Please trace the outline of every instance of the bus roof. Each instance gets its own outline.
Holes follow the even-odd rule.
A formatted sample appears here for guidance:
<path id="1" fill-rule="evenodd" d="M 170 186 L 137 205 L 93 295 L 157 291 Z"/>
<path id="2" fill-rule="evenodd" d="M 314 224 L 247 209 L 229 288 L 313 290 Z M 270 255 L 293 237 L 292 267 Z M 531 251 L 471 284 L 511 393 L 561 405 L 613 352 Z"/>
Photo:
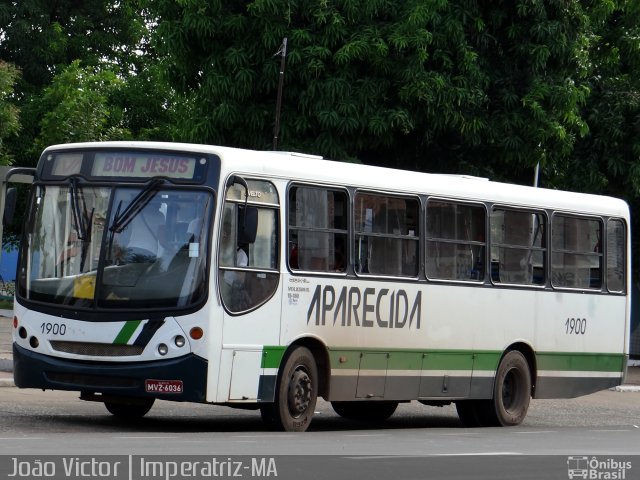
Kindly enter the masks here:
<path id="1" fill-rule="evenodd" d="M 469 201 L 485 201 L 503 205 L 552 208 L 569 212 L 629 217 L 629 208 L 623 200 L 609 197 L 496 182 L 473 176 L 424 173 L 327 160 L 319 156 L 293 152 L 247 150 L 235 148 L 195 144 L 154 142 L 120 141 L 116 142 L 93 142 L 57 145 L 49 147 L 44 151 L 69 149 L 105 148 L 158 149 L 219 155 L 222 162 L 222 177 L 234 173 L 248 175 L 259 175 L 339 186 L 352 186 L 369 189 L 407 194 L 422 194 Z"/>

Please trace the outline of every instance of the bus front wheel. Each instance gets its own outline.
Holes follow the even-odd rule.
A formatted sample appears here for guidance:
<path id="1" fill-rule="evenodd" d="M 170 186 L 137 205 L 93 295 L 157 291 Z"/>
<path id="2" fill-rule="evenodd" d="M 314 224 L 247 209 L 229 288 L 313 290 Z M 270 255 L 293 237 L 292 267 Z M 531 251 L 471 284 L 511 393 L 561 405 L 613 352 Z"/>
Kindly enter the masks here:
<path id="1" fill-rule="evenodd" d="M 104 404 L 107 410 L 113 415 L 118 418 L 128 420 L 138 419 L 141 418 L 149 412 L 154 403 L 154 399 L 142 399 L 134 403 L 114 402 L 105 401 Z"/>
<path id="2" fill-rule="evenodd" d="M 318 388 L 318 376 L 316 362 L 311 352 L 306 347 L 296 347 L 287 358 L 279 373 L 274 402 L 261 405 L 260 409 L 262 418 L 266 425 L 272 429 L 296 432 L 301 432 L 307 430 L 315 410 Z"/>
<path id="3" fill-rule="evenodd" d="M 344 418 L 355 420 L 373 422 L 381 422 L 386 420 L 393 415 L 397 408 L 399 402 L 391 401 L 370 401 L 366 402 L 362 401 L 335 401 L 331 403 L 334 410 L 337 414 Z"/>

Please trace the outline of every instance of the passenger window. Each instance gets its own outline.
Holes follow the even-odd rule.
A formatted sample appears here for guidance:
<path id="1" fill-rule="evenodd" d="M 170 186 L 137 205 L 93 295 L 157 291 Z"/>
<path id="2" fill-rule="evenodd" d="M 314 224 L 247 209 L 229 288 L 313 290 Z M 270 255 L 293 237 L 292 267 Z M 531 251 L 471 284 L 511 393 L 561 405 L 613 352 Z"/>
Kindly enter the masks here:
<path id="1" fill-rule="evenodd" d="M 546 242 L 545 238 L 546 226 L 546 218 L 543 213 L 512 210 L 499 208 L 493 210 L 491 216 L 491 278 L 494 283 L 500 283 L 520 285 L 544 285 L 546 281 Z"/>
<path id="2" fill-rule="evenodd" d="M 607 262 L 607 287 L 610 292 L 625 292 L 626 276 L 626 229 L 623 221 L 613 219 L 608 221 L 607 226 L 607 250 L 606 254 Z"/>
<path id="3" fill-rule="evenodd" d="M 342 273 L 346 271 L 347 256 L 348 197 L 346 191 L 316 187 L 307 187 L 295 186 L 289 189 L 289 227 L 288 231 L 289 251 L 289 267 L 293 270 Z"/>
<path id="4" fill-rule="evenodd" d="M 228 311 L 232 313 L 242 313 L 255 308 L 267 301 L 273 295 L 278 284 L 278 252 L 279 248 L 278 221 L 279 210 L 277 192 L 273 184 L 265 181 L 247 180 L 251 200 L 245 205 L 244 188 L 237 184 L 229 188 L 226 195 L 223 211 L 219 259 L 219 283 L 222 300 Z M 255 240 L 247 241 L 241 233 L 246 216 L 245 212 L 247 208 L 257 208 L 258 225 Z"/>
<path id="5" fill-rule="evenodd" d="M 553 216 L 552 231 L 552 284 L 557 287 L 580 288 L 600 289 L 602 285 L 602 224 L 600 220 L 583 218 L 557 214 Z"/>
<path id="6" fill-rule="evenodd" d="M 483 206 L 460 204 L 437 200 L 429 200 L 427 206 L 426 241 L 426 276 L 431 279 L 477 281 L 483 281 L 485 277 L 486 235 L 486 214 Z"/>
<path id="7" fill-rule="evenodd" d="M 355 198 L 354 209 L 356 268 L 356 273 L 392 276 L 414 277 L 418 275 L 419 265 L 418 245 L 419 241 L 418 233 L 419 203 L 417 199 L 395 197 L 372 194 L 357 193 Z"/>

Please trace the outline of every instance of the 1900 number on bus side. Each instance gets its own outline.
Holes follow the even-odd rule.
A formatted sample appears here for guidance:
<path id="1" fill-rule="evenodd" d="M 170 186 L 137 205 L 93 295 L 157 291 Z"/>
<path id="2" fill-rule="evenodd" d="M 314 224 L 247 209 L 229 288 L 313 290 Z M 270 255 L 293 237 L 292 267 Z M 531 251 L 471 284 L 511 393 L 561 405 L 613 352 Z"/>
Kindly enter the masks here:
<path id="1" fill-rule="evenodd" d="M 583 335 L 586 333 L 587 325 L 587 318 L 567 318 L 565 325 L 566 331 L 564 332 L 568 335 L 574 334 L 575 335 Z"/>

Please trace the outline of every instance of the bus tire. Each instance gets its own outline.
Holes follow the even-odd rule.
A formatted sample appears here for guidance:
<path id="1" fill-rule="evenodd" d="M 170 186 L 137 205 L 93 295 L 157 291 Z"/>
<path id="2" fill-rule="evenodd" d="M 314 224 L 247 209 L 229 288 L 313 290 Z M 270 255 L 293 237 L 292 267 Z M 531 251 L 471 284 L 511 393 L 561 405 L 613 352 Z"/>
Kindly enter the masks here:
<path id="1" fill-rule="evenodd" d="M 154 399 L 143 399 L 141 402 L 131 403 L 113 402 L 105 401 L 104 404 L 106 408 L 111 414 L 120 419 L 130 420 L 143 418 L 150 410 L 154 403 Z"/>
<path id="2" fill-rule="evenodd" d="M 397 408 L 399 402 L 391 401 L 335 401 L 331 403 L 332 407 L 337 414 L 344 418 L 355 420 L 371 422 L 381 422 L 386 420 L 393 415 Z"/>
<path id="3" fill-rule="evenodd" d="M 497 371 L 494 386 L 493 398 L 480 413 L 483 423 L 487 426 L 513 426 L 521 424 L 527 413 L 531 396 L 531 374 L 527 360 L 521 352 L 514 350 L 507 352 L 501 361 Z"/>
<path id="4" fill-rule="evenodd" d="M 316 362 L 311 352 L 306 347 L 296 347 L 287 358 L 279 372 L 274 403 L 262 405 L 260 409 L 262 418 L 268 428 L 278 430 L 300 432 L 307 430 L 315 410 L 318 390 L 318 376 Z"/>

